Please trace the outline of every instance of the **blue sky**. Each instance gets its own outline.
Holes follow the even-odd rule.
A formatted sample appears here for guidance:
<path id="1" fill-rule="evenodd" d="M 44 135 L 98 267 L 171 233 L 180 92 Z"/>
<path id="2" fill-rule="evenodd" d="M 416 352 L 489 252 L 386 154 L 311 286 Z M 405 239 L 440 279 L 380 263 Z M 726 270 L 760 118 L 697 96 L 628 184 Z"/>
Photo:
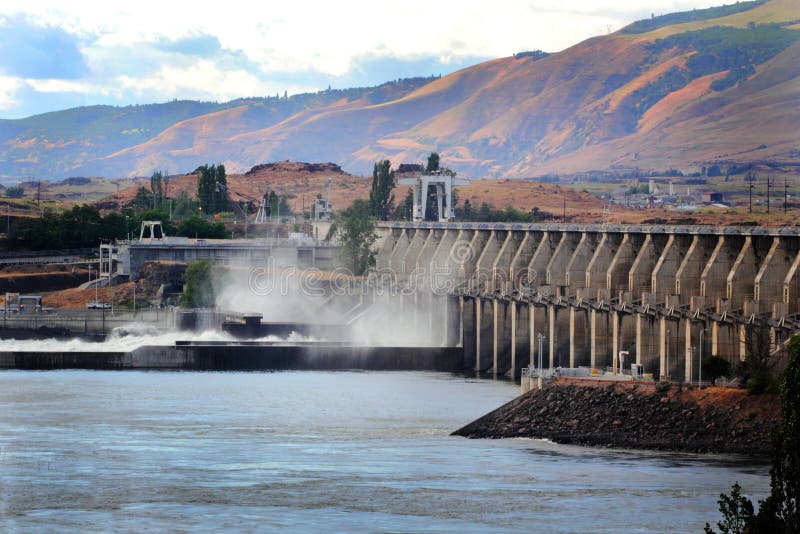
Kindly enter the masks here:
<path id="1" fill-rule="evenodd" d="M 72 0 L 4 0 L 0 5 L 0 118 L 16 118 L 83 105 L 104 104 L 122 105 L 161 102 L 175 98 L 225 101 L 239 97 L 269 95 L 378 84 L 395 78 L 447 74 L 489 58 L 503 57 L 525 50 L 559 51 L 585 39 L 619 29 L 630 22 L 656 14 L 714 5 L 694 0 L 645 1 L 641 0 L 556 0 L 366 1 L 362 0 L 255 2 L 233 0 L 216 3 L 139 0 L 135 2 Z"/>

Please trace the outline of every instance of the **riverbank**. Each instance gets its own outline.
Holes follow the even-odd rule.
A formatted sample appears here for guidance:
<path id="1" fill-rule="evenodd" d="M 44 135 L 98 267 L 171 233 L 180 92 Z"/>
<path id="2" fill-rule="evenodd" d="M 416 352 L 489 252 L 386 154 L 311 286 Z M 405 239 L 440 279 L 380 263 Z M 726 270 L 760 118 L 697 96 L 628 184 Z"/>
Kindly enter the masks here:
<path id="1" fill-rule="evenodd" d="M 769 449 L 770 430 L 781 421 L 779 399 L 776 393 L 748 396 L 744 390 L 726 388 L 680 389 L 676 386 L 665 392 L 656 392 L 652 386 L 619 383 L 608 385 L 591 382 L 585 383 L 561 379 L 549 384 L 543 389 L 529 392 L 458 430 L 453 434 L 471 438 L 498 438 L 521 437 L 548 439 L 557 443 L 606 447 L 662 450 L 705 453 L 712 452 L 767 456 Z"/>

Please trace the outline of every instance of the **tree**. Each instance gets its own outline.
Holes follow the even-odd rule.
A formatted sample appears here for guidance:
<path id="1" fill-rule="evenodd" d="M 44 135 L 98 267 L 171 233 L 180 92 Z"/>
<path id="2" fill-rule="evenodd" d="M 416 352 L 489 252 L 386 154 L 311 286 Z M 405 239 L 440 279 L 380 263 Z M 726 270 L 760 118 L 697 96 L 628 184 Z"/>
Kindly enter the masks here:
<path id="1" fill-rule="evenodd" d="M 193 262 L 188 265 L 184 274 L 184 287 L 183 294 L 180 301 L 181 306 L 190 308 L 211 307 L 214 305 L 216 298 L 213 280 L 215 274 L 211 261 L 206 259 Z"/>
<path id="2" fill-rule="evenodd" d="M 340 254 L 354 275 L 363 275 L 370 266 L 374 265 L 374 252 L 372 248 L 378 236 L 375 232 L 375 220 L 371 215 L 371 206 L 369 202 L 363 199 L 356 199 L 351 206 L 339 213 L 336 222 L 336 234 L 342 246 Z"/>
<path id="3" fill-rule="evenodd" d="M 157 171 L 152 174 L 150 179 L 150 183 L 153 202 L 153 208 L 159 208 L 164 198 L 163 179 L 163 175 L 161 171 Z"/>
<path id="4" fill-rule="evenodd" d="M 278 216 L 280 215 L 279 211 L 280 203 L 278 195 L 274 191 L 270 190 L 268 194 L 268 198 L 269 214 L 270 217 L 274 216 Z"/>
<path id="5" fill-rule="evenodd" d="M 214 191 L 214 212 L 217 213 L 228 210 L 229 198 L 227 184 L 226 171 L 224 165 L 220 164 L 213 168 L 212 166 L 215 186 Z"/>
<path id="6" fill-rule="evenodd" d="M 412 220 L 413 216 L 413 191 L 414 190 L 410 189 L 407 194 L 404 198 L 402 202 L 396 207 L 391 217 L 396 220 Z"/>
<path id="7" fill-rule="evenodd" d="M 374 164 L 372 184 L 370 192 L 369 201 L 372 215 L 381 220 L 388 220 L 394 208 L 394 197 L 393 190 L 396 185 L 394 172 L 390 167 L 390 160 L 383 160 Z"/>
<path id="8" fill-rule="evenodd" d="M 426 173 L 430 173 L 439 170 L 440 157 L 437 152 L 432 152 L 429 156 L 427 160 Z"/>
<path id="9" fill-rule="evenodd" d="M 212 223 L 202 217 L 193 215 L 183 219 L 177 229 L 177 236 L 210 239 L 222 239 L 227 237 L 227 232 L 223 223 Z"/>
<path id="10" fill-rule="evenodd" d="M 292 209 L 288 202 L 288 197 L 284 195 L 285 196 L 281 196 L 278 205 L 278 213 L 282 215 L 288 216 L 292 214 Z"/>
<path id="11" fill-rule="evenodd" d="M 24 196 L 25 191 L 22 186 L 12 186 L 5 189 L 5 196 L 8 198 L 20 198 Z"/>
<path id="12" fill-rule="evenodd" d="M 742 534 L 751 530 L 754 518 L 754 511 L 752 502 L 746 497 L 741 495 L 741 488 L 738 482 L 733 485 L 730 496 L 721 493 L 718 503 L 720 511 L 723 513 L 723 519 L 716 524 L 722 534 Z M 714 533 L 707 523 L 705 529 L 706 534 Z"/>
<path id="13" fill-rule="evenodd" d="M 136 194 L 133 200 L 133 206 L 135 210 L 145 210 L 153 207 L 152 204 L 152 195 L 144 186 L 140 186 L 137 190 Z"/>
<path id="14" fill-rule="evenodd" d="M 782 417 L 781 425 L 773 432 L 771 443 L 770 495 L 764 500 L 759 502 L 758 514 L 754 514 L 752 502 L 739 494 L 741 489 L 738 483 L 733 486 L 730 495 L 721 494 L 719 502 L 723 519 L 716 524 L 722 532 L 777 533 L 800 533 L 800 336 L 796 335 L 789 340 L 788 349 L 790 356 L 788 364 L 779 381 L 779 387 Z M 709 533 L 713 532 L 707 522 L 704 532 Z"/>
<path id="15" fill-rule="evenodd" d="M 205 165 L 200 167 L 197 186 L 197 195 L 200 206 L 205 213 L 210 214 L 216 213 L 227 210 L 228 204 L 228 194 L 226 174 L 223 164 L 209 166 Z"/>
<path id="16" fill-rule="evenodd" d="M 173 204 L 173 214 L 176 218 L 181 219 L 191 215 L 196 215 L 197 211 L 198 203 L 183 191 L 180 191 Z"/>

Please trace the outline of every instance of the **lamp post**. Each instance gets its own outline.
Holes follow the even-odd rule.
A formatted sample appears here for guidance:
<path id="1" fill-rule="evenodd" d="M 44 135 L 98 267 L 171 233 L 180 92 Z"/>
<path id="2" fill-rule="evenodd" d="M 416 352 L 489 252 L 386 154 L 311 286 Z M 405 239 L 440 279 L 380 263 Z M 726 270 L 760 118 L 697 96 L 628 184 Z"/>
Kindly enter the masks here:
<path id="1" fill-rule="evenodd" d="M 668 327 L 666 336 L 665 359 L 665 378 L 669 378 L 670 375 L 669 370 L 669 339 L 671 331 Z"/>
<path id="2" fill-rule="evenodd" d="M 543 372 L 542 371 L 543 359 L 543 342 L 546 336 L 540 333 L 537 333 L 538 347 L 538 363 L 539 373 Z"/>

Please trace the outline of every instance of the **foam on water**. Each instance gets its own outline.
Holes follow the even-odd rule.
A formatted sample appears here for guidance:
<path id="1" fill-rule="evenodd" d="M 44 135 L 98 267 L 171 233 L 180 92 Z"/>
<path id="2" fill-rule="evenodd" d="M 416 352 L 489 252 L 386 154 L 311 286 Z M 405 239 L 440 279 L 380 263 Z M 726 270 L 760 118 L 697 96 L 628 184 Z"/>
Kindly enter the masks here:
<path id="1" fill-rule="evenodd" d="M 179 331 L 164 331 L 142 323 L 131 323 L 131 324 L 116 328 L 112 332 L 103 342 L 94 342 L 76 338 L 67 340 L 51 338 L 47 339 L 28 339 L 24 340 L 10 339 L 0 341 L 0 351 L 15 352 L 128 352 L 143 346 L 172 346 L 177 341 L 192 341 L 196 342 L 211 341 L 228 341 L 233 342 L 237 339 L 224 332 L 213 330 L 208 330 L 201 332 Z M 254 341 L 277 342 L 283 341 L 290 342 L 313 341 L 313 339 L 293 333 L 287 337 L 268 336 Z"/>

